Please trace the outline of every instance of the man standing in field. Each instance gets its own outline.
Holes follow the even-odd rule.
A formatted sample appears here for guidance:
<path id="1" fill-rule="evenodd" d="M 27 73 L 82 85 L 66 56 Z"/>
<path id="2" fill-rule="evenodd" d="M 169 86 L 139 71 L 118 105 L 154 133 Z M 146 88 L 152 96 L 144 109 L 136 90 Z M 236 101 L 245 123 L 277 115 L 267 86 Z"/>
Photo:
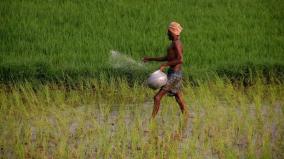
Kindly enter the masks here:
<path id="1" fill-rule="evenodd" d="M 183 50 L 182 45 L 180 39 L 180 34 L 182 30 L 182 28 L 180 24 L 176 22 L 171 22 L 168 28 L 168 38 L 172 41 L 168 48 L 167 49 L 167 55 L 162 57 L 144 57 L 143 61 L 145 62 L 152 61 L 167 61 L 167 63 L 165 63 L 161 64 L 160 69 L 162 71 L 166 68 L 164 67 L 169 67 L 167 74 L 168 78 L 166 85 L 161 88 L 154 97 L 154 106 L 152 114 L 152 118 L 155 118 L 159 110 L 160 104 L 160 102 L 163 96 L 167 94 L 171 96 L 174 96 L 182 112 L 182 113 L 186 115 L 186 117 L 188 116 L 188 112 L 186 106 L 186 105 L 182 97 L 181 89 L 182 75 L 183 52 Z"/>

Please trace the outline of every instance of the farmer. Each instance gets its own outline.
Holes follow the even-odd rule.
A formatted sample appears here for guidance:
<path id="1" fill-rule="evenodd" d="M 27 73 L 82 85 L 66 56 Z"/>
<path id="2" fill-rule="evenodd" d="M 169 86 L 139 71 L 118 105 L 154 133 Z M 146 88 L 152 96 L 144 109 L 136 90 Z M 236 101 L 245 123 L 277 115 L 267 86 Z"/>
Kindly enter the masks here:
<path id="1" fill-rule="evenodd" d="M 168 61 L 165 63 L 161 64 L 160 69 L 162 71 L 167 67 L 169 67 L 167 74 L 168 78 L 166 85 L 164 85 L 154 97 L 154 106 L 152 114 L 152 118 L 155 118 L 159 110 L 160 104 L 160 102 L 163 96 L 167 94 L 170 96 L 174 96 L 181 110 L 181 112 L 187 116 L 188 114 L 187 110 L 186 105 L 183 99 L 181 90 L 182 76 L 183 51 L 182 44 L 180 40 L 180 34 L 182 30 L 183 29 L 179 23 L 175 22 L 171 22 L 168 28 L 168 32 L 167 32 L 169 40 L 171 40 L 171 43 L 167 49 L 167 55 L 162 57 L 144 57 L 143 61 L 145 62 L 152 61 Z"/>

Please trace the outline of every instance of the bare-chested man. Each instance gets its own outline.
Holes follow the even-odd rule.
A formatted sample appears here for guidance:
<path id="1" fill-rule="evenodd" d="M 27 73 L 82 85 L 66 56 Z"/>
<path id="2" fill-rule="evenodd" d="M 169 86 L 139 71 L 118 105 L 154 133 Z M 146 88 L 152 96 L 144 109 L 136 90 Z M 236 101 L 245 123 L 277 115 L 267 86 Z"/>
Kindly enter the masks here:
<path id="1" fill-rule="evenodd" d="M 170 45 L 167 50 L 167 55 L 162 57 L 144 57 L 143 61 L 145 62 L 152 61 L 167 61 L 167 63 L 165 63 L 161 64 L 160 69 L 162 71 L 166 68 L 164 67 L 169 67 L 167 74 L 168 78 L 166 85 L 162 87 L 159 91 L 154 97 L 154 106 L 152 114 L 152 118 L 155 118 L 159 110 L 160 104 L 160 102 L 163 96 L 167 94 L 173 96 L 175 96 L 175 98 L 183 114 L 188 115 L 186 105 L 182 97 L 181 89 L 182 75 L 183 54 L 183 50 L 181 42 L 179 37 L 182 30 L 182 28 L 179 24 L 175 22 L 171 22 L 168 29 L 168 34 L 169 40 L 171 40 L 172 41 Z"/>

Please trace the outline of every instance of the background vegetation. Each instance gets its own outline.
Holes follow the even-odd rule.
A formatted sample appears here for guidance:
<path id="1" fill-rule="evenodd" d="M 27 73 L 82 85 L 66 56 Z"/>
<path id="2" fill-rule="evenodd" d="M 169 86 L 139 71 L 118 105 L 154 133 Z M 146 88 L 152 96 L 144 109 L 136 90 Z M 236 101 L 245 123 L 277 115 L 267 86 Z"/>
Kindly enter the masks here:
<path id="1" fill-rule="evenodd" d="M 155 56 L 165 54 L 165 49 L 169 42 L 166 36 L 166 30 L 169 22 L 175 20 L 181 23 L 184 28 L 182 35 L 185 62 L 184 67 L 185 77 L 196 79 L 201 78 L 211 73 L 215 73 L 235 78 L 244 76 L 258 71 L 268 76 L 271 72 L 282 80 L 284 76 L 284 24 L 283 20 L 284 12 L 284 3 L 280 0 L 193 0 L 183 0 L 175 1 L 165 0 L 161 1 L 145 0 L 141 1 L 123 0 L 63 0 L 59 1 L 53 0 L 46 1 L 30 0 L 1 0 L 0 5 L 0 78 L 1 82 L 38 79 L 43 81 L 50 80 L 65 80 L 98 77 L 101 73 L 115 76 L 126 76 L 132 79 L 145 79 L 144 75 L 158 68 L 159 64 L 152 64 L 144 70 L 137 70 L 130 67 L 123 69 L 112 68 L 108 61 L 110 50 L 117 50 L 136 60 L 140 60 L 145 55 Z"/>

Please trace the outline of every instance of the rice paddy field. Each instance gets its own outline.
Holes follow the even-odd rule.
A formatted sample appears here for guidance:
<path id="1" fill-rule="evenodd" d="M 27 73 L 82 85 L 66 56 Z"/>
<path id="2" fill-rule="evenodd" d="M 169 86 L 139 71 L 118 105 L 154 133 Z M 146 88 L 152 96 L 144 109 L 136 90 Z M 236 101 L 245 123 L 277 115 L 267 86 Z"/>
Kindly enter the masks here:
<path id="1" fill-rule="evenodd" d="M 224 158 L 284 158 L 284 143 L 283 137 L 284 131 L 284 118 L 283 109 L 284 99 L 283 85 L 275 84 L 266 85 L 259 79 L 255 85 L 248 88 L 241 86 L 235 86 L 221 79 L 215 79 L 214 82 L 200 83 L 198 87 L 186 84 L 184 88 L 184 96 L 189 108 L 189 118 L 183 116 L 173 98 L 166 98 L 162 101 L 161 110 L 155 120 L 150 120 L 153 102 L 152 97 L 154 92 L 136 83 L 130 88 L 126 80 L 123 79 L 104 84 L 104 80 L 99 81 L 95 80 L 79 85 L 75 90 L 63 85 L 39 85 L 35 87 L 29 83 L 24 83 L 11 86 L 0 87 L 0 102 L 1 106 L 0 113 L 0 158 L 7 158 L 143 158 Z"/>
<path id="2" fill-rule="evenodd" d="M 184 48 L 184 67 L 185 77 L 191 79 L 200 79 L 213 72 L 223 76 L 235 78 L 259 71 L 268 76 L 272 71 L 283 80 L 284 60 L 284 24 L 283 20 L 284 12 L 284 2 L 280 0 L 186 0 L 173 1 L 167 0 L 140 0 L 136 1 L 128 0 L 50 0 L 46 1 L 30 0 L 0 0 L 0 80 L 4 82 L 35 79 L 43 81 L 58 81 L 85 78 L 95 78 L 102 73 L 123 77 L 127 76 L 131 79 L 142 80 L 141 75 L 145 75 L 154 68 L 158 68 L 159 64 L 151 64 L 144 69 L 139 71 L 132 67 L 122 68 L 117 69 L 110 66 L 108 61 L 111 50 L 117 50 L 138 61 L 145 55 L 153 56 L 164 55 L 168 42 L 166 34 L 168 24 L 174 20 L 180 22 L 184 29 L 181 36 Z"/>
<path id="3" fill-rule="evenodd" d="M 236 158 L 247 159 L 284 159 L 284 20 L 284 2 L 280 0 L 183 0 L 176 1 L 166 0 L 51 0 L 42 1 L 35 0 L 0 0 L 0 159 L 45 158 L 50 159 L 75 158 L 104 158 L 187 159 L 232 159 Z M 165 55 L 166 48 L 170 43 L 167 38 L 167 26 L 172 21 L 178 21 L 184 29 L 181 35 L 184 50 L 183 71 L 183 94 L 190 116 L 183 115 L 173 97 L 163 97 L 158 117 L 150 119 L 153 106 L 153 97 L 156 92 L 146 86 L 145 81 L 150 73 L 159 68 L 159 63 L 141 63 L 143 56 L 160 56 Z"/>

